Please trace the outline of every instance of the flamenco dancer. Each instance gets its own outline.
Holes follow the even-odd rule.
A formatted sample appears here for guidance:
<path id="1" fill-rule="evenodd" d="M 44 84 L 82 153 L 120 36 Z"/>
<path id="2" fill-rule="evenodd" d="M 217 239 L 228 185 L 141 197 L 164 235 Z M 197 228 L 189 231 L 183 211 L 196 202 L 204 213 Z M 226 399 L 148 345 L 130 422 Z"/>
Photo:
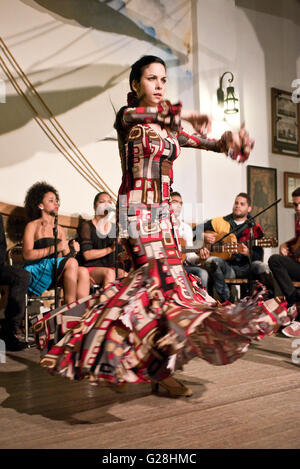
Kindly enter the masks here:
<path id="1" fill-rule="evenodd" d="M 200 357 L 215 365 L 230 364 L 243 355 L 252 341 L 277 330 L 287 317 L 286 306 L 275 299 L 267 299 L 262 286 L 251 297 L 236 304 L 217 304 L 201 286 L 193 275 L 187 275 L 182 265 L 175 217 L 170 207 L 170 189 L 173 179 L 172 164 L 180 153 L 180 147 L 192 147 L 222 153 L 242 163 L 248 158 L 253 144 L 243 126 L 237 133 L 225 132 L 219 140 L 207 140 L 204 136 L 210 128 L 210 119 L 205 115 L 182 109 L 181 103 L 174 105 L 164 99 L 167 78 L 165 63 L 158 57 L 144 56 L 132 65 L 129 81 L 131 90 L 128 96 L 128 105 L 119 110 L 115 124 L 119 139 L 119 147 L 123 176 L 118 199 L 119 233 L 133 262 L 134 269 L 126 278 L 111 284 L 99 296 L 92 296 L 37 318 L 33 328 L 38 333 L 39 345 L 45 352 L 40 364 L 50 371 L 71 379 L 87 378 L 94 384 L 111 383 L 117 391 L 128 382 L 151 382 L 153 392 L 158 392 L 159 384 L 172 396 L 192 396 L 192 391 L 174 378 L 174 372 L 194 357 Z M 181 128 L 181 119 L 191 123 L 197 134 L 189 135 Z"/>

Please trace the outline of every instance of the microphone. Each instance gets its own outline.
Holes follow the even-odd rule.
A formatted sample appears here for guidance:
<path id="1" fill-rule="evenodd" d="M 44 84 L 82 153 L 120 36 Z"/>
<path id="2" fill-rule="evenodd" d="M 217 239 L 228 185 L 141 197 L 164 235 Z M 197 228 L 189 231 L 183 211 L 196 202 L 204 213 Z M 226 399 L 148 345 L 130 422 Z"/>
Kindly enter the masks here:
<path id="1" fill-rule="evenodd" d="M 114 206 L 110 205 L 109 205 L 105 208 L 104 213 L 106 216 L 108 213 L 115 212 L 116 210 Z"/>
<path id="2" fill-rule="evenodd" d="M 49 212 L 50 215 L 54 217 L 55 221 L 54 219 L 55 224 L 57 224 L 58 218 L 58 212 L 55 210 L 53 210 Z"/>
<path id="3" fill-rule="evenodd" d="M 106 218 L 107 221 L 111 221 L 115 218 L 116 212 L 116 211 L 115 207 L 111 206 L 109 206 L 104 210 L 104 214 Z"/>
<path id="4" fill-rule="evenodd" d="M 112 212 L 115 212 L 116 210 L 115 206 L 114 205 L 109 203 L 110 204 L 99 203 L 96 209 L 96 215 L 107 215 Z"/>
<path id="5" fill-rule="evenodd" d="M 116 210 L 115 206 L 111 203 L 104 204 L 100 203 L 97 207 L 96 211 L 96 215 L 100 215 L 105 217 L 105 221 L 108 222 L 112 222 L 116 215 Z"/>

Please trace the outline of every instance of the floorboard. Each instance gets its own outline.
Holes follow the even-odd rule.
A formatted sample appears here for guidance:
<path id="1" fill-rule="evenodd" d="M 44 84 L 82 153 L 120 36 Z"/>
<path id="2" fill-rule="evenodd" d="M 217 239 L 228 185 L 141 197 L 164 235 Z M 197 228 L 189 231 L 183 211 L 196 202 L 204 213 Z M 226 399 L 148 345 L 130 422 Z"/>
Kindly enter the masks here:
<path id="1" fill-rule="evenodd" d="M 293 348 L 293 340 L 276 334 L 252 345 L 246 355 L 235 363 L 227 366 L 215 367 L 199 359 L 194 359 L 177 376 L 195 392 L 191 398 L 171 399 L 162 390 L 159 396 L 151 394 L 149 384 L 129 385 L 126 393 L 118 394 L 108 388 L 90 386 L 87 381 L 71 382 L 58 376 L 52 376 L 39 366 L 39 351 L 33 348 L 18 352 L 6 352 L 6 363 L 0 363 L 0 449 L 158 449 L 300 449 L 300 364 L 292 363 L 292 353 L 300 359 L 300 342 Z"/>

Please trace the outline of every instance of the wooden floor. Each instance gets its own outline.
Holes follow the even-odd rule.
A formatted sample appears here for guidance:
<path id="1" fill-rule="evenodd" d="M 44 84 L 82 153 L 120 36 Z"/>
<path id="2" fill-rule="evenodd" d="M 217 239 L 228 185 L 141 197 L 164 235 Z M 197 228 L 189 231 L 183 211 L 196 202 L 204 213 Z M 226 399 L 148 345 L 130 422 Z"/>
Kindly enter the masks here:
<path id="1" fill-rule="evenodd" d="M 233 448 L 300 448 L 300 365 L 292 364 L 292 351 L 300 361 L 300 339 L 298 344 L 299 354 L 292 346 L 292 339 L 277 335 L 251 346 L 244 358 L 231 365 L 216 368 L 199 359 L 195 359 L 176 375 L 194 390 L 194 395 L 190 398 L 171 399 L 165 395 L 159 397 L 150 393 L 149 384 L 130 385 L 125 394 L 117 394 L 111 389 L 91 386 L 86 382 L 72 382 L 57 376 L 50 376 L 39 364 L 39 353 L 37 349 L 27 349 L 21 352 L 6 352 L 6 363 L 0 363 L 0 449 L 29 448 L 56 449 L 60 448 L 97 449 L 109 448 L 128 449 L 168 448 L 172 449 Z"/>

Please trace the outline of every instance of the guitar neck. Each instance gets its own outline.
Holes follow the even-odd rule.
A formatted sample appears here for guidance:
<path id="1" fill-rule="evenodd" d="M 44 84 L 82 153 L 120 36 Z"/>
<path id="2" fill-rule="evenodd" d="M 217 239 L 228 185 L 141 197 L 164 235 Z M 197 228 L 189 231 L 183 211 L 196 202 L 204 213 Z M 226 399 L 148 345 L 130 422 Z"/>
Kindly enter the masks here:
<path id="1" fill-rule="evenodd" d="M 278 243 L 276 238 L 271 238 L 263 237 L 265 238 L 260 238 L 249 240 L 243 241 L 239 241 L 235 244 L 245 244 L 248 246 L 253 245 L 251 246 L 268 247 L 276 247 Z"/>
<path id="2" fill-rule="evenodd" d="M 211 251 L 215 252 L 219 252 L 221 253 L 226 251 L 227 249 L 227 245 L 231 245 L 232 243 L 216 243 L 212 245 L 206 245 L 199 247 L 191 247 L 185 248 L 187 247 L 182 247 L 182 252 L 185 253 L 199 252 L 199 250 L 203 247 L 204 247 Z"/>
<path id="3" fill-rule="evenodd" d="M 198 247 L 199 248 L 191 247 L 187 248 L 183 247 L 181 249 L 182 254 L 183 253 L 187 253 L 185 254 L 190 253 L 197 252 L 202 248 Z"/>
<path id="4" fill-rule="evenodd" d="M 251 243 L 252 246 L 269 247 L 276 247 L 278 244 L 276 238 L 261 238 L 257 239 L 243 241 L 229 242 L 222 242 L 224 243 L 216 242 L 215 244 L 202 246 L 216 253 L 233 252 L 237 250 L 239 244 L 246 244 L 248 247 Z M 199 252 L 200 247 L 182 247 L 182 252 L 185 253 Z"/>

